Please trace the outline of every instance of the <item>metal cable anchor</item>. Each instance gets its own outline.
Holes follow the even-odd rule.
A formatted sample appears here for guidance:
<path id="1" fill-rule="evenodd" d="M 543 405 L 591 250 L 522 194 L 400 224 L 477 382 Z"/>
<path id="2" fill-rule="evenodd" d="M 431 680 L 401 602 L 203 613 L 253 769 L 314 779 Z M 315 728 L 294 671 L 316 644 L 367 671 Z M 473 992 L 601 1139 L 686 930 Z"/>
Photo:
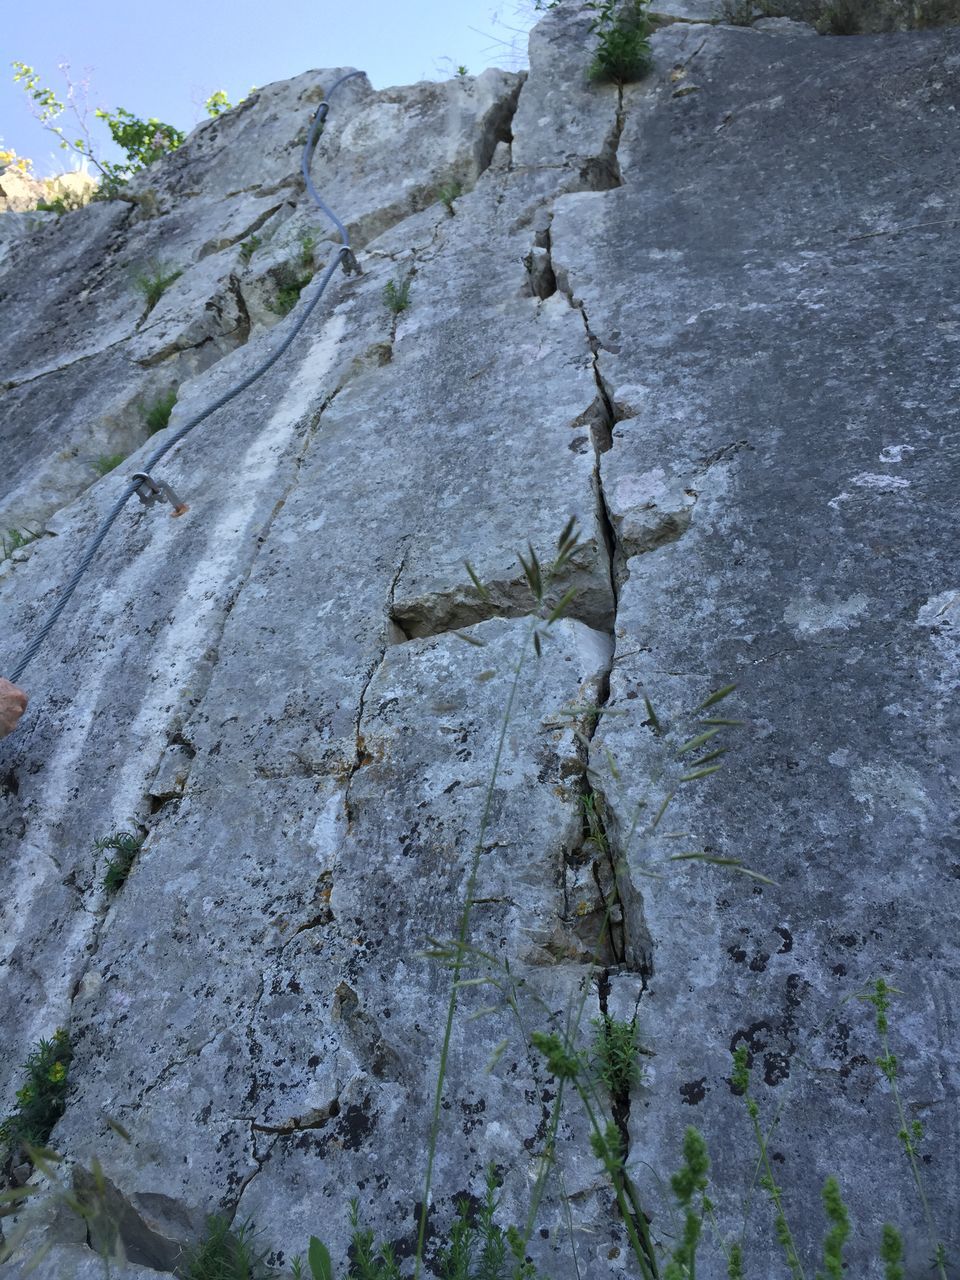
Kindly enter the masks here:
<path id="1" fill-rule="evenodd" d="M 361 275 L 362 271 L 352 250 L 349 246 L 343 246 L 340 250 L 340 260 L 344 274 L 348 276 L 352 273 Z"/>
<path id="2" fill-rule="evenodd" d="M 188 505 L 181 500 L 166 482 L 154 480 L 148 473 L 140 472 L 133 475 L 132 482 L 137 484 L 136 493 L 142 505 L 150 506 L 154 505 L 158 499 L 169 502 L 173 509 L 170 515 L 179 517 L 189 509 Z"/>

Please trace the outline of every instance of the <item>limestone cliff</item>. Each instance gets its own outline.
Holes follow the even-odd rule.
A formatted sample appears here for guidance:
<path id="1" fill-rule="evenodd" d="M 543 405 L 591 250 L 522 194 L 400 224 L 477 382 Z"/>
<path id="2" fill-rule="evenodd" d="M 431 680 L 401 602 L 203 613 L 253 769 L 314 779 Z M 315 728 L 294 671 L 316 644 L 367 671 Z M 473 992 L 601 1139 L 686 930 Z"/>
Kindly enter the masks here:
<path id="1" fill-rule="evenodd" d="M 948 1245 L 957 1220 L 957 700 L 960 587 L 956 557 L 960 32 L 950 29 L 830 39 L 785 19 L 746 27 L 675 22 L 656 33 L 652 73 L 623 89 L 587 81 L 589 10 L 565 3 L 532 32 L 530 70 L 378 92 L 354 78 L 335 97 L 313 168 L 314 182 L 351 230 L 363 275 L 337 278 L 296 343 L 256 385 L 193 431 L 157 471 L 190 506 L 183 517 L 130 503 L 24 681 L 33 700 L 20 730 L 0 744 L 0 825 L 4 854 L 0 1102 L 10 1109 L 30 1047 L 62 1025 L 75 1045 L 66 1110 L 50 1142 L 82 1171 L 100 1160 L 131 1277 L 169 1269 L 214 1210 L 256 1222 L 278 1270 L 322 1235 L 340 1267 L 349 1237 L 346 1199 L 408 1260 L 413 1248 L 450 971 L 423 953 L 455 933 L 518 654 L 530 649 L 530 594 L 516 551 L 549 561 L 571 516 L 582 543 L 547 595 L 578 592 L 522 670 L 484 833 L 469 936 L 500 985 L 464 988 L 453 1033 L 430 1220 L 430 1261 L 462 1195 L 480 1196 L 489 1164 L 502 1175 L 502 1220 L 524 1222 L 558 1090 L 527 1036 L 568 1016 L 637 1018 L 646 1073 L 613 1107 L 662 1266 L 678 1230 L 668 1186 L 689 1123 L 707 1136 L 720 1230 L 739 1234 L 756 1164 L 742 1101 L 730 1088 L 730 1049 L 746 1045 L 771 1148 L 808 1275 L 819 1265 L 822 1178 L 836 1172 L 851 1209 L 851 1274 L 877 1277 L 880 1224 L 899 1222 L 919 1275 L 930 1250 L 862 991 L 879 976 L 899 989 L 893 1033 L 909 1120 L 920 1119 L 930 1211 Z M 259 91 L 136 179 L 131 197 L 63 215 L 1 215 L 0 527 L 43 531 L 0 565 L 0 673 L 12 670 L 102 518 L 151 448 L 142 411 L 175 390 L 169 433 L 259 364 L 294 319 L 277 315 L 337 244 L 299 178 L 299 151 L 315 105 L 340 71 L 320 70 Z M 574 1099 L 565 1107 L 530 1253 L 549 1277 L 637 1275 L 613 1195 Z M 36 1275 L 99 1276 L 96 1233 L 54 1208 L 23 1245 L 54 1244 Z M 724 771 L 682 784 L 684 733 L 706 694 L 727 685 Z M 745 1228 L 746 1275 L 786 1275 L 762 1195 L 755 1187 Z M 111 895 L 94 841 L 124 829 L 146 836 L 126 883 Z M 142 273 L 178 274 L 152 307 L 130 282 Z M 407 310 L 384 305 L 388 282 L 410 282 Z M 697 1275 L 727 1274 L 713 1240 Z M 130 456 L 101 480 L 95 464 L 118 451 Z"/>

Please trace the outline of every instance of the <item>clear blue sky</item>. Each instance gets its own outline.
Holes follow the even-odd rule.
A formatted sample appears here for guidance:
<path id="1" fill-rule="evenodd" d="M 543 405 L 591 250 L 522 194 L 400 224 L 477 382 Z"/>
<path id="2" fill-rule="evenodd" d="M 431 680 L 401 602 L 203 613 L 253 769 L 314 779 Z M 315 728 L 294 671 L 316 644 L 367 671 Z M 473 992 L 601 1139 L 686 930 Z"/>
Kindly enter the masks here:
<path id="1" fill-rule="evenodd" d="M 11 60 L 31 64 L 62 100 L 66 84 L 56 64 L 69 61 L 73 79 L 90 78 L 89 108 L 122 106 L 142 117 L 154 116 L 188 131 L 201 117 L 203 100 L 222 87 L 234 103 L 250 89 L 315 68 L 351 65 L 366 70 L 376 88 L 447 77 L 462 63 L 474 74 L 489 66 L 518 67 L 526 41 L 509 28 L 528 29 L 536 17 L 533 0 L 283 0 L 225 0 L 167 0 L 149 5 L 132 0 L 5 0 L 0 33 L 0 140 L 33 159 L 39 176 L 73 166 L 70 159 L 31 117 L 22 86 L 13 84 Z M 92 131 L 105 157 L 116 159 L 102 124 L 94 121 Z M 496 43 L 514 39 L 514 50 Z"/>

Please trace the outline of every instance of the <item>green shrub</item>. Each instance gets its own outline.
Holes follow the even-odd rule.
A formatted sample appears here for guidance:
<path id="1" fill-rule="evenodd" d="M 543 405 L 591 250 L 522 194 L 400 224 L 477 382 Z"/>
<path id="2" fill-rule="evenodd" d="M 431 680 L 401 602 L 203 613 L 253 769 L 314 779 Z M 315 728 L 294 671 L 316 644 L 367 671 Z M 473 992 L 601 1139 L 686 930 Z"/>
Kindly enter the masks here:
<path id="1" fill-rule="evenodd" d="M 408 308 L 410 304 L 409 298 L 411 283 L 411 278 L 407 277 L 397 281 L 389 281 L 384 290 L 384 301 L 389 310 L 394 314 L 399 314 Z"/>
<path id="2" fill-rule="evenodd" d="M 64 1112 L 68 1070 L 72 1055 L 68 1034 L 59 1028 L 49 1042 L 41 1040 L 35 1050 L 28 1057 L 23 1069 L 27 1077 L 26 1082 L 16 1094 L 17 1108 L 0 1123 L 0 1144 L 9 1153 L 14 1153 L 24 1144 L 40 1147 L 46 1143 L 56 1123 Z"/>
<path id="3" fill-rule="evenodd" d="M 122 453 L 115 453 L 117 454 L 101 455 L 94 459 L 91 464 L 93 468 L 99 476 L 103 477 L 116 468 L 124 461 L 127 455 Z"/>
<path id="4" fill-rule="evenodd" d="M 157 261 L 149 265 L 146 270 L 137 273 L 133 279 L 133 286 L 146 300 L 148 310 L 153 308 L 167 288 L 184 273 L 179 269 L 173 269 L 168 265 Z"/>
<path id="5" fill-rule="evenodd" d="M 244 263 L 248 263 L 256 251 L 261 247 L 262 239 L 256 235 L 251 235 L 240 244 L 240 255 L 241 259 Z"/>
<path id="6" fill-rule="evenodd" d="M 151 435 L 164 428 L 168 425 L 172 410 L 177 400 L 177 390 L 170 390 L 162 395 L 149 406 L 142 407 L 141 411 L 146 425 Z"/>
<path id="7" fill-rule="evenodd" d="M 316 236 L 311 231 L 303 231 L 299 237 L 300 249 L 296 259 L 282 264 L 272 273 L 277 287 L 273 302 L 267 305 L 277 314 L 284 316 L 292 310 L 299 299 L 301 292 L 312 279 L 314 274 L 314 252 L 316 244 Z"/>
<path id="8" fill-rule="evenodd" d="M 639 1059 L 636 1024 L 632 1021 L 621 1021 L 606 1015 L 591 1021 L 594 1028 L 593 1059 L 598 1078 L 612 1096 L 617 1098 L 629 1093 L 632 1087 L 643 1082 L 644 1074 Z"/>
<path id="9" fill-rule="evenodd" d="M 41 535 L 40 531 L 33 531 L 27 528 L 12 528 L 7 530 L 5 535 L 0 535 L 0 560 L 8 558 L 15 551 L 37 540 Z"/>
<path id="10" fill-rule="evenodd" d="M 436 193 L 437 199 L 443 203 L 450 214 L 454 215 L 453 201 L 463 194 L 463 187 L 461 182 L 454 179 L 444 184 L 438 188 Z"/>
<path id="11" fill-rule="evenodd" d="M 258 1253 L 255 1244 L 257 1234 L 250 1222 L 233 1229 L 225 1217 L 214 1215 L 207 1219 L 207 1229 L 204 1238 L 180 1265 L 177 1272 L 187 1280 L 261 1280 L 268 1275 L 265 1265 L 266 1253 Z"/>
<path id="12" fill-rule="evenodd" d="M 111 850 L 117 855 L 108 862 L 103 882 L 104 889 L 112 893 L 117 892 L 125 882 L 129 875 L 136 857 L 145 838 L 128 832 L 118 832 L 94 842 L 94 850 L 100 854 Z"/>
<path id="13" fill-rule="evenodd" d="M 596 13 L 590 24 L 590 30 L 597 38 L 597 46 L 589 71 L 591 79 L 622 84 L 639 79 L 649 70 L 651 52 L 649 39 L 652 29 L 647 10 L 647 0 L 594 0 L 587 6 Z"/>

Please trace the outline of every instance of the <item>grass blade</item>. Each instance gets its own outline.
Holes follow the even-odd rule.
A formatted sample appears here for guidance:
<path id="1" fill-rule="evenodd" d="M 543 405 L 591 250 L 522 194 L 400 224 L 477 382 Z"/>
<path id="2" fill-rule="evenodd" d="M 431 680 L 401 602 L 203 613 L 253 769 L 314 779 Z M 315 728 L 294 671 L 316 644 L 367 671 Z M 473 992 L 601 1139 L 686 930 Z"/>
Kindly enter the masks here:
<path id="1" fill-rule="evenodd" d="M 703 745 L 717 735 L 720 731 L 720 727 L 713 727 L 700 733 L 680 746 L 677 750 L 676 755 L 678 757 Z"/>
<path id="2" fill-rule="evenodd" d="M 574 587 L 570 587 L 562 596 L 552 610 L 547 619 L 547 625 L 551 625 L 563 615 L 567 607 L 578 594 L 578 589 Z"/>
<path id="3" fill-rule="evenodd" d="M 779 888 L 778 882 L 745 866 L 739 859 L 721 857 L 708 854 L 702 851 L 692 851 L 681 854 L 673 855 L 668 860 L 673 861 L 695 860 L 711 863 L 715 865 L 727 867 L 758 881 Z"/>
<path id="4" fill-rule="evenodd" d="M 679 781 L 682 783 L 691 781 L 708 776 L 720 770 L 723 766 L 718 764 L 716 765 L 709 765 L 704 768 L 695 770 L 680 777 Z"/>
<path id="5" fill-rule="evenodd" d="M 720 701 L 736 689 L 736 684 L 729 684 L 719 689 L 712 693 L 701 703 L 697 709 L 698 712 L 704 710 Z"/>
<path id="6" fill-rule="evenodd" d="M 479 578 L 470 562 L 465 559 L 464 564 L 473 585 L 482 599 L 488 601 L 490 597 L 489 591 Z"/>

